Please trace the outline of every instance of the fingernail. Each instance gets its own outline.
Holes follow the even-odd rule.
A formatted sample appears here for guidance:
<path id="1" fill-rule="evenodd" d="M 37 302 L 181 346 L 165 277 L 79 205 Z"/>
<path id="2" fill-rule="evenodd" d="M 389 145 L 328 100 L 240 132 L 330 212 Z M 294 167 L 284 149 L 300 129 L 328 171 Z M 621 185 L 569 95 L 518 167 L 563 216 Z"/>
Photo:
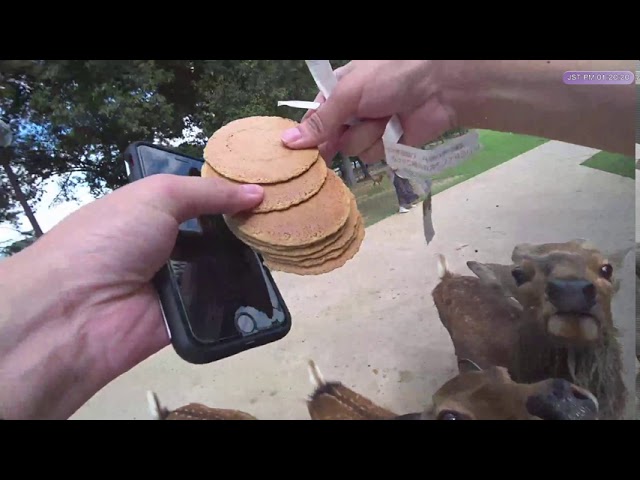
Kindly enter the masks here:
<path id="1" fill-rule="evenodd" d="M 248 185 L 243 185 L 240 187 L 243 193 L 252 196 L 257 196 L 262 194 L 263 193 L 263 189 L 260 185 L 246 184 Z"/>
<path id="2" fill-rule="evenodd" d="M 298 128 L 292 128 L 288 130 L 287 130 L 283 133 L 281 138 L 284 143 L 292 143 L 302 138 L 302 134 Z"/>

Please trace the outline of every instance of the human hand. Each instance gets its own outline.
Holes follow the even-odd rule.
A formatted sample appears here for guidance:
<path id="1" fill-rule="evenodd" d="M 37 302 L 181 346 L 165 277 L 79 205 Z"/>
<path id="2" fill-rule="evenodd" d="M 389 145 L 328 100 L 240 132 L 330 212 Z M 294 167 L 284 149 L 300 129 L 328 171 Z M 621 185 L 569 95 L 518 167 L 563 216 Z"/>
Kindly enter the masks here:
<path id="1" fill-rule="evenodd" d="M 322 104 L 317 110 L 308 112 L 298 128 L 284 132 L 282 140 L 289 148 L 306 148 L 318 146 L 323 156 L 329 163 L 339 151 L 348 156 L 357 156 L 369 164 L 385 157 L 381 138 L 390 117 L 397 113 L 404 131 L 401 143 L 411 146 L 422 146 L 448 130 L 460 127 L 495 130 L 542 137 L 632 156 L 634 151 L 635 87 L 632 82 L 612 88 L 593 88 L 589 85 L 566 84 L 561 80 L 567 71 L 633 71 L 633 62 L 628 60 L 537 60 L 515 61 L 483 60 L 479 61 L 373 60 L 352 62 L 336 71 L 338 82 L 327 102 L 321 95 L 315 100 Z M 352 119 L 362 120 L 357 126 L 345 126 Z M 595 107 L 599 115 L 592 115 Z M 575 119 L 580 119 L 578 129 Z"/>
<path id="2" fill-rule="evenodd" d="M 372 163 L 384 158 L 382 135 L 391 116 L 398 115 L 404 131 L 401 143 L 412 146 L 422 146 L 455 126 L 455 115 L 453 109 L 444 102 L 441 95 L 446 63 L 424 60 L 375 60 L 371 61 L 353 61 L 336 71 L 338 82 L 329 99 L 325 101 L 321 93 L 316 99 L 321 105 L 317 110 L 307 112 L 299 127 L 284 132 L 282 140 L 290 148 L 306 148 L 318 146 L 327 163 L 339 152 L 349 156 L 357 156 L 365 162 Z M 354 126 L 346 126 L 347 121 L 358 118 L 362 122 Z"/>
<path id="3" fill-rule="evenodd" d="M 76 211 L 24 251 L 0 263 L 0 386 L 0 418 L 67 418 L 105 385 L 169 343 L 157 295 L 150 282 L 155 273 L 168 261 L 181 222 L 206 214 L 231 213 L 252 208 L 262 201 L 262 189 L 258 186 L 236 186 L 213 179 L 167 175 L 155 175 L 126 186 Z"/>

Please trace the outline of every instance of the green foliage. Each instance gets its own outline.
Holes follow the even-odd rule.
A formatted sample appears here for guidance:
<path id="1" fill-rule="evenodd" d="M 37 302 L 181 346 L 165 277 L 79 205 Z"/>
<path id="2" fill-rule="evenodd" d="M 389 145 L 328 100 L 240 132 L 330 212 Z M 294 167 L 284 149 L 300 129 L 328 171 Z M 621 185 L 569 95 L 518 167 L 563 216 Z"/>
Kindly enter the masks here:
<path id="1" fill-rule="evenodd" d="M 31 96 L 30 106 L 34 121 L 44 129 L 44 137 L 51 143 L 58 158 L 50 163 L 51 168 L 58 173 L 82 172 L 93 193 L 100 194 L 105 187 L 114 188 L 122 185 L 127 179 L 119 156 L 128 144 L 136 140 L 159 140 L 180 136 L 185 125 L 179 114 L 182 108 L 160 92 L 177 90 L 175 64 L 149 60 L 87 61 L 60 60 L 42 62 L 46 65 L 40 77 L 41 83 Z M 34 168 L 44 168 L 40 165 Z"/>
<path id="2" fill-rule="evenodd" d="M 45 179 L 62 174 L 60 200 L 72 199 L 76 184 L 87 184 L 95 196 L 124 184 L 126 179 L 120 155 L 130 143 L 140 140 L 163 142 L 173 138 L 182 138 L 184 128 L 203 129 L 201 134 L 177 147 L 186 154 L 201 157 L 205 141 L 216 129 L 235 119 L 253 115 L 281 115 L 300 120 L 305 111 L 277 106 L 277 101 L 290 99 L 313 100 L 317 92 L 304 60 L 10 60 L 0 60 L 0 96 L 0 115 L 6 118 L 14 130 L 14 145 L 6 152 L 31 204 L 37 202 Z M 18 212 L 5 175 L 0 172 L 0 221 L 15 221 Z M 349 61 L 339 60 L 331 63 L 336 68 Z"/>

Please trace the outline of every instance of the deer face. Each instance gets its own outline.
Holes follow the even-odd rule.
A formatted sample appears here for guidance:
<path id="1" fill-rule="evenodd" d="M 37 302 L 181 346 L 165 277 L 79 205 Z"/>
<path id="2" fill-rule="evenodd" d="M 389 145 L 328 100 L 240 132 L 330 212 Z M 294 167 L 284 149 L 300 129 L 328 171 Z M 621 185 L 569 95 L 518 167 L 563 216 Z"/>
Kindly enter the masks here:
<path id="1" fill-rule="evenodd" d="M 596 250 L 587 249 L 568 243 L 560 246 L 556 245 L 546 251 L 540 248 L 523 251 L 522 247 L 514 255 L 515 265 L 511 271 L 515 284 L 515 296 L 526 312 L 542 323 L 543 328 L 553 337 L 566 343 L 581 344 L 593 342 L 599 339 L 603 330 L 612 328 L 611 301 L 616 289 L 614 283 L 614 267 L 605 257 Z"/>
<path id="2" fill-rule="evenodd" d="M 447 382 L 434 394 L 432 408 L 420 415 L 421 419 L 438 420 L 582 420 L 595 419 L 598 412 L 598 405 L 594 396 L 587 391 L 561 379 L 551 379 L 533 384 L 520 384 L 513 381 L 504 367 L 493 367 L 485 370 L 468 371 L 460 374 Z"/>

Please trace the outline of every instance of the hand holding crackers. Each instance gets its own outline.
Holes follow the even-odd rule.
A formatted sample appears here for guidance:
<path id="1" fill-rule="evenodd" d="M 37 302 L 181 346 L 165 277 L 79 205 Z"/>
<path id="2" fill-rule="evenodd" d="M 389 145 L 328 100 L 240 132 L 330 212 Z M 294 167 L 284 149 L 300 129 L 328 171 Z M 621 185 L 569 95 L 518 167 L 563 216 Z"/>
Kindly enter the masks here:
<path id="1" fill-rule="evenodd" d="M 342 266 L 357 253 L 365 235 L 364 223 L 358 210 L 355 198 L 343 181 L 326 165 L 317 148 L 297 150 L 288 149 L 281 142 L 281 132 L 298 124 L 293 120 L 277 117 L 250 117 L 231 122 L 215 132 L 206 145 L 204 153 L 205 164 L 200 175 L 237 183 L 260 184 L 264 189 L 264 201 L 251 211 L 225 216 L 226 223 L 238 238 L 262 255 L 268 268 L 301 275 L 315 275 L 329 272 Z"/>

